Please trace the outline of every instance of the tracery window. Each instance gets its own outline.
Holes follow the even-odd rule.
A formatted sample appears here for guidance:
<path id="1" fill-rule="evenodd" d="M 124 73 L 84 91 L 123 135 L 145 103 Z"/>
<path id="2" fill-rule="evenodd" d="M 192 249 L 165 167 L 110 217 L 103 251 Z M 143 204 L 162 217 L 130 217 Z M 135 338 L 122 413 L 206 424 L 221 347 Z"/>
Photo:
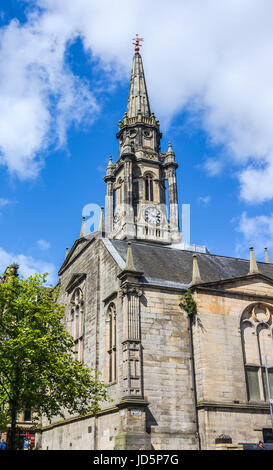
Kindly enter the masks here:
<path id="1" fill-rule="evenodd" d="M 273 364 L 273 354 L 272 315 L 273 307 L 262 303 L 256 303 L 247 308 L 243 314 L 241 320 L 241 334 L 245 372 L 248 400 L 251 401 L 268 401 L 268 388 L 266 379 L 265 356 L 268 364 Z M 271 398 L 273 395 L 273 369 L 268 369 L 270 386 L 270 390 Z"/>
<path id="2" fill-rule="evenodd" d="M 75 359 L 81 362 L 83 359 L 83 349 L 84 327 L 84 306 L 83 295 L 81 289 L 77 288 L 74 292 L 71 301 L 72 306 L 71 313 L 71 334 L 74 340 L 74 351 Z"/>
<path id="3" fill-rule="evenodd" d="M 116 308 L 114 303 L 111 303 L 107 309 L 106 322 L 106 339 L 107 345 L 106 343 L 107 353 L 107 362 L 108 379 L 109 383 L 116 381 L 117 374 L 116 357 Z"/>

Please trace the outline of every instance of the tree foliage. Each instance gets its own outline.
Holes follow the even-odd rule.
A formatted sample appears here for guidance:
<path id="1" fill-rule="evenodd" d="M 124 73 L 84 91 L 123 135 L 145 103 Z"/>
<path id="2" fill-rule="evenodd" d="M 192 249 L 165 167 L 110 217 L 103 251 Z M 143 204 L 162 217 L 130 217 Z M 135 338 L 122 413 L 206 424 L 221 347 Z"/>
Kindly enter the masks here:
<path id="1" fill-rule="evenodd" d="M 13 266 L 0 281 L 0 430 L 9 424 L 12 428 L 16 427 L 16 414 L 25 409 L 34 409 L 39 419 L 44 414 L 50 421 L 54 415 L 64 416 L 64 408 L 72 414 L 85 414 L 89 412 L 97 413 L 101 401 L 108 399 L 105 386 L 101 381 L 97 380 L 95 371 L 74 359 L 73 351 L 74 341 L 66 330 L 63 322 L 64 312 L 64 307 L 57 303 L 58 290 L 45 287 L 46 275 L 35 275 L 24 280 L 17 275 L 17 270 Z"/>

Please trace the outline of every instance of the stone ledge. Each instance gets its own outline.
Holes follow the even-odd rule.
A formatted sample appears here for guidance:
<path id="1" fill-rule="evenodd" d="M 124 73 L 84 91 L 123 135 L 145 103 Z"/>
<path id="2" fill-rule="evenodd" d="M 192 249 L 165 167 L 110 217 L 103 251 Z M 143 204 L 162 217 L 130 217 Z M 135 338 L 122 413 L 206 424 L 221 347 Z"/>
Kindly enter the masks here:
<path id="1" fill-rule="evenodd" d="M 216 444 L 215 446 L 216 450 L 224 450 L 222 451 L 231 450 L 243 450 L 243 445 L 233 444 L 226 444 L 222 443 L 220 444 Z"/>
<path id="2" fill-rule="evenodd" d="M 126 408 L 137 407 L 146 408 L 149 404 L 149 402 L 141 397 L 135 396 L 126 396 L 122 397 L 120 402 L 116 405 L 118 409 Z"/>
<path id="3" fill-rule="evenodd" d="M 212 408 L 223 409 L 244 410 L 251 411 L 249 410 L 258 411 L 270 411 L 270 406 L 266 404 L 254 403 L 243 403 L 221 402 L 217 402 L 201 401 L 197 403 L 197 409 L 204 409 L 202 408 L 210 409 Z"/>

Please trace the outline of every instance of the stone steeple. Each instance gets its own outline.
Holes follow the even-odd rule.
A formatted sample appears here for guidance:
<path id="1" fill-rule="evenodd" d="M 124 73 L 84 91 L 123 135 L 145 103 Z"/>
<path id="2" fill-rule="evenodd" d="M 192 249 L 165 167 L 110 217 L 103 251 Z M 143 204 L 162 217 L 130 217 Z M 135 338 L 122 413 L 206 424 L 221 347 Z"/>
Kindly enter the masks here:
<path id="1" fill-rule="evenodd" d="M 115 164 L 110 158 L 104 180 L 107 186 L 106 193 L 106 217 L 105 222 L 106 230 L 110 237 L 129 240 L 133 239 L 148 240 L 166 244 L 173 243 L 179 243 L 181 239 L 178 216 L 178 204 L 176 178 L 176 170 L 178 166 L 175 160 L 175 154 L 170 144 L 167 153 L 162 153 L 160 144 L 162 135 L 160 131 L 160 123 L 151 112 L 145 79 L 142 59 L 139 53 L 139 40 L 138 38 L 132 66 L 131 77 L 127 108 L 123 120 L 119 122 L 119 131 L 116 136 L 119 142 L 119 157 Z M 167 207 L 166 186 L 168 187 L 168 199 L 169 207 Z"/>
<path id="2" fill-rule="evenodd" d="M 127 117 L 130 118 L 136 117 L 139 113 L 144 116 L 150 117 L 151 114 L 148 96 L 145 79 L 143 65 L 141 55 L 137 52 L 136 52 L 133 59 L 133 63 L 132 67 L 130 87 L 127 108 Z"/>

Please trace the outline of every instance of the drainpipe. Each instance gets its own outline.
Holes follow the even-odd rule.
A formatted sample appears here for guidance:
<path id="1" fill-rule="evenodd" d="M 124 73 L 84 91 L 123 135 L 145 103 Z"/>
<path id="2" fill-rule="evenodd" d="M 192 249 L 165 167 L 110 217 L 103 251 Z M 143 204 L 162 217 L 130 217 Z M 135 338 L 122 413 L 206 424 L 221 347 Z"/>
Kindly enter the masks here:
<path id="1" fill-rule="evenodd" d="M 189 339 L 190 351 L 191 369 L 192 381 L 192 385 L 194 404 L 195 419 L 196 429 L 197 446 L 197 450 L 201 450 L 201 446 L 199 430 L 198 412 L 197 409 L 197 397 L 196 382 L 195 375 L 194 354 L 193 346 L 192 329 L 192 315 L 189 314 L 187 315 L 188 319 L 188 329 Z"/>

